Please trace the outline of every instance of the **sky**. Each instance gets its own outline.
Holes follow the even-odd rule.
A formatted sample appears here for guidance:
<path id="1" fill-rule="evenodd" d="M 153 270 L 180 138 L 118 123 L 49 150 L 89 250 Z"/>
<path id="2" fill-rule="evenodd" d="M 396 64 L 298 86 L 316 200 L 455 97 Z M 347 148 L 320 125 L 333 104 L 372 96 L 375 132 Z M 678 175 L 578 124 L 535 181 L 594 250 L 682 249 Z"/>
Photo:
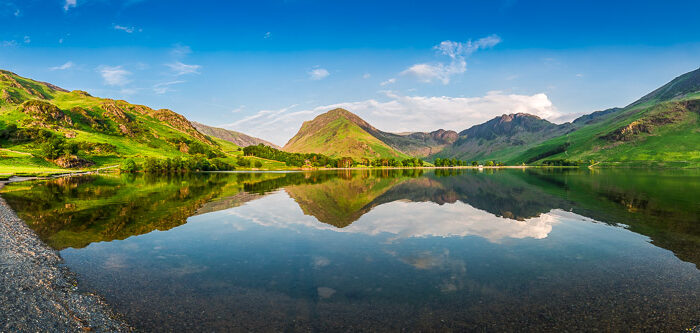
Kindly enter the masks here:
<path id="1" fill-rule="evenodd" d="M 394 132 L 429 131 L 441 128 L 459 131 L 505 113 L 528 112 L 559 124 L 597 110 L 626 105 L 677 76 L 700 67 L 700 1 L 526 1 L 522 0 L 430 1 L 257 0 L 253 1 L 103 0 L 0 0 L 0 68 L 34 79 L 49 82 L 70 90 L 85 90 L 95 96 L 120 99 L 158 109 L 167 108 L 185 115 L 188 119 L 257 136 L 281 145 L 294 135 L 303 122 L 333 108 L 344 107 L 382 130 Z"/>

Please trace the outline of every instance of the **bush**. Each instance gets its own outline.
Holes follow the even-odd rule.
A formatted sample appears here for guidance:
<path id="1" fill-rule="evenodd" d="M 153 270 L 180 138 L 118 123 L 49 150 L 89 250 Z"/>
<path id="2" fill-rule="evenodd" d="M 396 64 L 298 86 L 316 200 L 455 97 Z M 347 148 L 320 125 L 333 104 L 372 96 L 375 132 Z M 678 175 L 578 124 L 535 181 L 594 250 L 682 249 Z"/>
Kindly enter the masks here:
<path id="1" fill-rule="evenodd" d="M 120 166 L 120 171 L 124 173 L 133 173 L 137 171 L 138 171 L 138 167 L 134 160 L 132 159 L 126 159 Z"/>
<path id="2" fill-rule="evenodd" d="M 254 166 L 257 168 L 259 168 L 263 166 L 262 162 L 258 161 L 255 161 Z"/>

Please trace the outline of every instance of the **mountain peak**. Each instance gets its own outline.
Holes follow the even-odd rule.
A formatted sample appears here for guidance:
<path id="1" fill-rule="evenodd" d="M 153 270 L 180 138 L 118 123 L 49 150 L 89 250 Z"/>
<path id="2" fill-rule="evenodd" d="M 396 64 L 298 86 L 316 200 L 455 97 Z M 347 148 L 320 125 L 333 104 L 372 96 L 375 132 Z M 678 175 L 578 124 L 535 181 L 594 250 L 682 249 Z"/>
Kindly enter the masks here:
<path id="1" fill-rule="evenodd" d="M 499 119 L 500 122 L 509 122 L 513 121 L 517 119 L 534 119 L 541 120 L 541 118 L 535 115 L 527 113 L 515 113 L 513 114 L 504 114 L 500 117 L 496 117 L 495 119 Z"/>
<path id="2" fill-rule="evenodd" d="M 284 150 L 291 152 L 308 153 L 320 153 L 335 157 L 349 156 L 355 158 L 367 158 L 386 157 L 403 158 L 407 156 L 389 146 L 374 135 L 379 131 L 361 118 L 350 111 L 340 108 L 336 108 L 319 115 L 312 120 L 304 122 L 296 135 L 284 146 Z"/>

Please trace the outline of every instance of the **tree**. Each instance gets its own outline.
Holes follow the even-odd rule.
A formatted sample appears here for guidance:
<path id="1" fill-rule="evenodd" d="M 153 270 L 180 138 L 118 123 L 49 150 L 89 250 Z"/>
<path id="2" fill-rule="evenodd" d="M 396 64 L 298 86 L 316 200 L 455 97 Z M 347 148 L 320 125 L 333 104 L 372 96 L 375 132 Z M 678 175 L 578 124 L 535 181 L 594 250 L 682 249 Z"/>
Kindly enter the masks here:
<path id="1" fill-rule="evenodd" d="M 40 146 L 41 154 L 44 158 L 52 160 L 56 159 L 64 154 L 64 150 L 65 140 L 59 137 L 55 136 L 45 142 Z"/>
<path id="2" fill-rule="evenodd" d="M 133 173 L 137 171 L 138 171 L 138 167 L 133 159 L 125 159 L 120 166 L 120 172 L 127 173 Z"/>
<path id="3" fill-rule="evenodd" d="M 263 165 L 261 161 L 257 160 L 256 160 L 254 164 L 255 167 L 258 168 L 262 167 Z"/>
<path id="4" fill-rule="evenodd" d="M 492 161 L 487 161 L 485 165 L 486 166 L 493 166 L 494 164 L 494 162 Z"/>
<path id="5" fill-rule="evenodd" d="M 472 166 L 478 166 L 479 162 L 478 164 L 478 161 L 473 161 L 471 162 Z"/>

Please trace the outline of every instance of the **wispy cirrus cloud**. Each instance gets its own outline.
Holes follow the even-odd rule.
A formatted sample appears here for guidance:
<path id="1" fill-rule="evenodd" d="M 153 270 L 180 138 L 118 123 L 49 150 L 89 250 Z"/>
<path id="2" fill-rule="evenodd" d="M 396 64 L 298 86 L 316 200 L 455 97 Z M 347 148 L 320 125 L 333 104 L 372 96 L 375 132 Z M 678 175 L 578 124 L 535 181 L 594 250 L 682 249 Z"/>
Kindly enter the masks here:
<path id="1" fill-rule="evenodd" d="M 61 70 L 66 70 L 74 67 L 75 65 L 73 62 L 69 61 L 59 66 L 52 67 L 48 68 L 52 71 Z"/>
<path id="2" fill-rule="evenodd" d="M 442 62 L 432 63 L 422 63 L 416 64 L 401 72 L 402 75 L 413 77 L 423 82 L 428 82 L 439 81 L 444 84 L 448 84 L 452 76 L 466 72 L 467 65 L 466 58 L 478 50 L 483 49 L 491 48 L 500 43 L 502 39 L 496 35 L 492 35 L 474 41 L 470 40 L 466 42 L 456 42 L 448 40 L 442 42 L 434 47 L 439 54 L 450 58 L 450 62 L 446 64 Z"/>
<path id="3" fill-rule="evenodd" d="M 383 98 L 323 105 L 308 109 L 299 110 L 292 106 L 277 110 L 262 110 L 255 114 L 223 126 L 231 129 L 245 132 L 249 134 L 265 138 L 277 144 L 282 145 L 297 132 L 303 122 L 334 108 L 343 108 L 355 113 L 381 130 L 393 132 L 431 131 L 441 128 L 460 131 L 503 114 L 523 112 L 532 114 L 553 121 L 562 120 L 562 115 L 554 106 L 545 93 L 530 95 L 507 94 L 496 90 L 480 97 L 418 96 L 402 95 L 386 90 Z"/>
<path id="4" fill-rule="evenodd" d="M 124 69 L 120 66 L 107 66 L 103 65 L 103 66 L 98 67 L 98 71 L 102 77 L 106 85 L 117 86 L 123 86 L 131 82 L 129 78 L 132 73 Z"/>
<path id="5" fill-rule="evenodd" d="M 329 71 L 323 68 L 314 68 L 308 72 L 309 76 L 311 80 L 321 80 L 329 76 L 330 75 Z"/>
<path id="6" fill-rule="evenodd" d="M 194 65 L 196 64 L 188 65 L 190 64 L 185 64 L 179 61 L 174 61 L 176 62 L 165 64 L 165 65 L 171 69 L 174 73 L 177 76 L 189 74 L 199 74 L 199 69 L 202 67 L 199 65 Z"/>
<path id="7" fill-rule="evenodd" d="M 156 84 L 153 86 L 153 90 L 155 94 L 160 94 L 158 95 L 164 94 L 170 91 L 171 91 L 171 86 L 178 84 L 184 83 L 187 81 L 181 80 L 176 80 L 174 81 L 164 82 Z"/>
<path id="8" fill-rule="evenodd" d="M 137 31 L 139 32 L 143 30 L 139 29 L 137 29 L 137 28 L 133 26 L 129 26 L 117 25 L 115 24 L 113 27 L 114 29 L 119 31 L 123 31 L 129 34 L 131 34 Z"/>

